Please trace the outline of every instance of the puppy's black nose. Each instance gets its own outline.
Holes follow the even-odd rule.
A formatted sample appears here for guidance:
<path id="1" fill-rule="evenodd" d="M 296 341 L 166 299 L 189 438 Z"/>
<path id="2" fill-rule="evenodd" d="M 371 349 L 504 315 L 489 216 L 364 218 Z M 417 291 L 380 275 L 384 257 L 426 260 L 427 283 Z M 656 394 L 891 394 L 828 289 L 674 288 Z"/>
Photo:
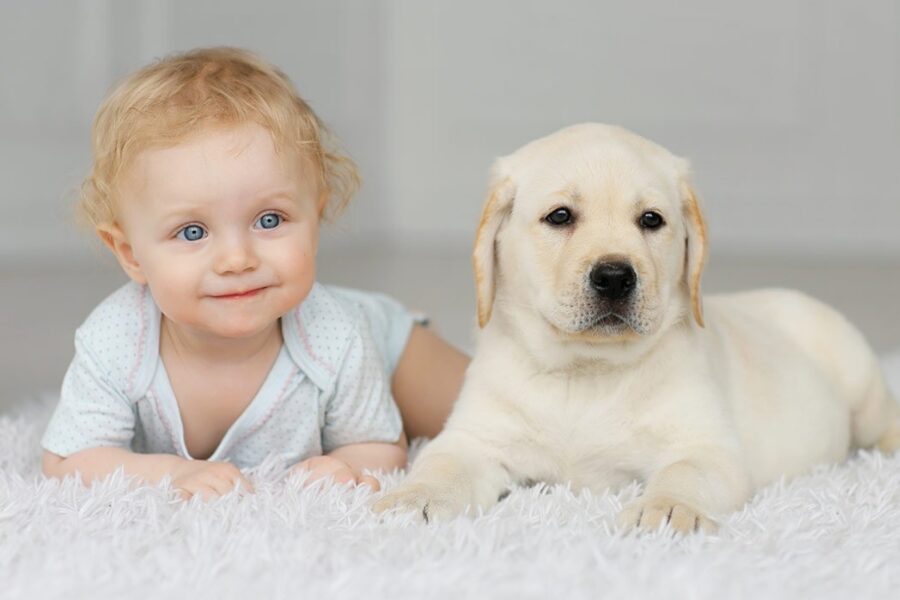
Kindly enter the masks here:
<path id="1" fill-rule="evenodd" d="M 590 273 L 590 279 L 591 287 L 597 292 L 600 297 L 611 300 L 621 300 L 630 294 L 636 285 L 636 274 L 634 270 L 628 263 L 601 263 L 594 266 Z"/>

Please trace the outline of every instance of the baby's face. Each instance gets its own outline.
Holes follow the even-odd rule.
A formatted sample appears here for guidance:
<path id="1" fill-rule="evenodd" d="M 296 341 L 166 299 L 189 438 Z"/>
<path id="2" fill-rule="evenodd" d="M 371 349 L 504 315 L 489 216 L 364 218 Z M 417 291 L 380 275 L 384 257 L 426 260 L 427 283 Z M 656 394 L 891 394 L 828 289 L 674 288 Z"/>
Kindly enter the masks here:
<path id="1" fill-rule="evenodd" d="M 141 151 L 119 185 L 119 214 L 126 255 L 116 253 L 131 278 L 148 285 L 163 314 L 176 324 L 204 334 L 228 338 L 247 337 L 260 332 L 307 297 L 314 280 L 319 217 L 318 188 L 301 166 L 289 166 L 284 156 L 278 154 L 268 130 L 253 123 L 222 129 L 210 129 L 173 147 Z M 129 245 L 133 264 L 127 264 Z"/>

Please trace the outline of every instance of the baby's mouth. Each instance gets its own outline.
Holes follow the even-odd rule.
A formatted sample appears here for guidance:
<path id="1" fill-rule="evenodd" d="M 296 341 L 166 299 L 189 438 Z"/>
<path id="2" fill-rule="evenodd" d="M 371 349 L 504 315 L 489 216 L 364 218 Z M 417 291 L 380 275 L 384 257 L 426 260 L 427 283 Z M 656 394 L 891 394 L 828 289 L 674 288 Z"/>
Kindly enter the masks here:
<path id="1" fill-rule="evenodd" d="M 218 295 L 212 296 L 217 299 L 232 300 L 237 300 L 254 297 L 268 288 L 268 286 L 262 286 L 264 287 L 254 288 L 236 292 Z"/>

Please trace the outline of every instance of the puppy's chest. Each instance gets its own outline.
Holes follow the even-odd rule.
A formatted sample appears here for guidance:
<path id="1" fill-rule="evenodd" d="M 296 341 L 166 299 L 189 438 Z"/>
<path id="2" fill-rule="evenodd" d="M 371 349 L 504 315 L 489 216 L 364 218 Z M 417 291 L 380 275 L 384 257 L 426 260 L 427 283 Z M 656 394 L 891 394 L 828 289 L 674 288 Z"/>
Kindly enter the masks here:
<path id="1" fill-rule="evenodd" d="M 517 479 L 553 482 L 570 482 L 576 487 L 600 488 L 617 485 L 641 476 L 658 450 L 659 440 L 641 427 L 630 398 L 634 393 L 632 382 L 619 380 L 610 382 L 598 377 L 573 377 L 562 380 L 555 378 L 533 381 L 520 391 L 519 402 L 521 431 L 514 444 L 512 467 Z"/>

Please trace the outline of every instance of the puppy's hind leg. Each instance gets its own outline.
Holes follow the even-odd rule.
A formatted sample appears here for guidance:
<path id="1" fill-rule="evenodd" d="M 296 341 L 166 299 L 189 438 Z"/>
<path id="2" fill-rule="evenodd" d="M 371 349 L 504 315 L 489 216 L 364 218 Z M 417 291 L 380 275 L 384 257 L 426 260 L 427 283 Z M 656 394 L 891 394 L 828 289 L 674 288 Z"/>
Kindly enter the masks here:
<path id="1" fill-rule="evenodd" d="M 853 441 L 855 446 L 866 448 L 875 447 L 885 453 L 891 453 L 900 448 L 900 406 L 887 387 L 885 379 L 879 368 L 875 365 L 862 403 L 853 414 Z"/>
<path id="2" fill-rule="evenodd" d="M 877 443 L 877 448 L 881 451 L 887 454 L 892 453 L 899 449 L 900 449 L 900 419 L 895 418 L 890 424 L 886 432 Z"/>
<path id="3" fill-rule="evenodd" d="M 879 439 L 877 443 L 877 448 L 884 453 L 893 453 L 900 448 L 900 406 L 890 393 L 887 393 L 885 400 L 888 417 L 887 426 Z"/>

